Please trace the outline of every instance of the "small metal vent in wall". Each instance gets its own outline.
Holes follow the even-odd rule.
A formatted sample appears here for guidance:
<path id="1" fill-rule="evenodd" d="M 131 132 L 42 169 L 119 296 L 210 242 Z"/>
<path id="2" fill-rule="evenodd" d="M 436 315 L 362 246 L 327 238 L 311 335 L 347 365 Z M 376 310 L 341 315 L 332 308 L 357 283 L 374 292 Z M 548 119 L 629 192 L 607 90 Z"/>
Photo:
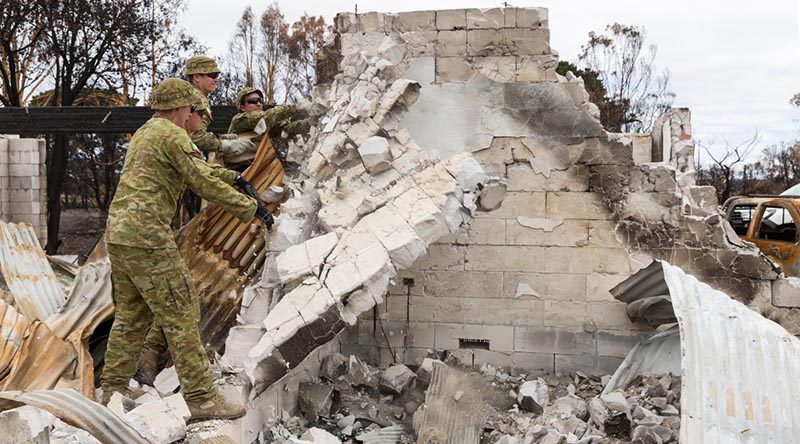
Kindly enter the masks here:
<path id="1" fill-rule="evenodd" d="M 459 338 L 459 349 L 473 349 L 490 350 L 490 339 L 479 339 Z"/>

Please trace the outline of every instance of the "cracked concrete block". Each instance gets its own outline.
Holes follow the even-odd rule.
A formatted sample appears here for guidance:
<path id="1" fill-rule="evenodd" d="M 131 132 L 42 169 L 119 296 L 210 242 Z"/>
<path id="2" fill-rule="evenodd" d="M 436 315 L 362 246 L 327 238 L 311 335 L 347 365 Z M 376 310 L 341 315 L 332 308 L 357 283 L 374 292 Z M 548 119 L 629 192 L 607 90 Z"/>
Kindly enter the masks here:
<path id="1" fill-rule="evenodd" d="M 416 377 L 415 373 L 404 365 L 400 364 L 388 367 L 382 374 L 381 376 L 379 388 L 384 392 L 398 396 L 407 391 L 415 381 Z"/>
<path id="2" fill-rule="evenodd" d="M 550 55 L 545 56 L 539 55 L 528 55 L 526 56 L 518 56 L 515 74 L 515 81 L 520 82 L 558 82 L 558 77 L 555 70 L 558 62 Z"/>
<path id="3" fill-rule="evenodd" d="M 443 213 L 430 197 L 419 188 L 412 188 L 391 201 L 387 206 L 406 221 L 414 230 L 418 236 L 428 245 L 445 236 L 450 233 Z"/>
<path id="4" fill-rule="evenodd" d="M 507 83 L 516 81 L 516 57 L 512 56 L 489 56 L 487 57 L 477 57 L 473 58 L 473 65 L 478 72 L 488 78 L 496 82 Z"/>
<path id="5" fill-rule="evenodd" d="M 719 205 L 717 200 L 716 189 L 712 186 L 691 186 L 689 191 L 693 201 L 701 208 L 714 209 Z"/>
<path id="6" fill-rule="evenodd" d="M 436 26 L 438 30 L 445 30 L 466 29 L 466 9 L 454 9 L 452 10 L 442 10 L 436 11 Z"/>
<path id="7" fill-rule="evenodd" d="M 506 242 L 506 221 L 502 219 L 471 219 L 457 234 L 454 243 L 459 244 L 486 245 L 504 245 Z"/>
<path id="8" fill-rule="evenodd" d="M 154 386 L 162 396 L 167 396 L 176 393 L 180 387 L 180 383 L 177 372 L 174 365 L 163 370 L 158 374 L 153 382 Z"/>
<path id="9" fill-rule="evenodd" d="M 475 29 L 467 31 L 467 55 L 472 56 L 502 56 L 508 51 L 505 43 L 504 33 L 499 29 Z"/>
<path id="10" fill-rule="evenodd" d="M 466 21 L 467 29 L 499 29 L 505 27 L 505 15 L 502 8 L 492 8 L 488 9 L 466 9 Z"/>
<path id="11" fill-rule="evenodd" d="M 548 29 L 544 28 L 529 29 L 525 28 L 511 28 L 509 29 L 504 29 L 502 38 L 510 53 L 520 56 L 543 55 L 550 53 L 550 47 L 549 43 L 550 37 L 550 33 Z"/>
<path id="12" fill-rule="evenodd" d="M 544 408 L 549 402 L 547 383 L 542 378 L 538 378 L 535 380 L 523 382 L 518 391 L 517 402 L 522 410 L 537 414 L 541 414 Z"/>
<path id="13" fill-rule="evenodd" d="M 588 245 L 588 223 L 584 220 L 565 220 L 558 218 L 536 218 L 518 217 L 517 220 L 506 220 L 506 242 L 510 245 L 528 245 L 574 247 L 583 247 Z"/>
<path id="14" fill-rule="evenodd" d="M 477 73 L 469 62 L 459 55 L 454 57 L 436 57 L 435 80 L 436 84 L 447 83 L 463 83 L 474 79 Z"/>
<path id="15" fill-rule="evenodd" d="M 306 419 L 312 423 L 317 421 L 320 417 L 329 418 L 333 414 L 334 400 L 337 396 L 332 385 L 310 382 L 305 382 L 299 384 L 298 395 L 298 408 L 303 414 Z"/>
<path id="16" fill-rule="evenodd" d="M 30 423 L 17 410 L 11 410 L 0 413 L 0 430 L 2 430 L 4 442 L 24 444 L 50 444 L 50 436 L 48 428 L 38 431 L 34 431 Z"/>
<path id="17" fill-rule="evenodd" d="M 402 218 L 392 213 L 390 207 L 384 207 L 366 216 L 362 220 L 376 236 L 387 250 L 392 261 L 400 268 L 408 268 L 420 257 L 425 254 L 426 244 L 416 233 L 412 227 Z"/>
<path id="18" fill-rule="evenodd" d="M 260 285 L 246 287 L 245 289 L 239 314 L 240 321 L 247 324 L 261 323 L 269 311 L 272 294 L 272 290 Z"/>
<path id="19" fill-rule="evenodd" d="M 415 59 L 425 57 L 431 57 L 435 56 L 435 46 L 436 44 L 438 31 L 417 31 L 415 32 L 404 32 L 400 34 L 403 39 L 406 43 L 407 48 L 406 59 Z"/>
<path id="20" fill-rule="evenodd" d="M 230 329 L 226 343 L 225 353 L 222 357 L 220 363 L 225 366 L 231 368 L 243 368 L 249 352 L 259 341 L 264 332 L 262 325 L 251 325 L 237 326 Z"/>
<path id="21" fill-rule="evenodd" d="M 646 163 L 652 162 L 652 138 L 651 134 L 631 134 L 632 142 L 632 153 L 634 164 L 639 165 Z"/>
<path id="22" fill-rule="evenodd" d="M 395 31 L 401 32 L 424 31 L 429 31 L 436 30 L 436 11 L 415 11 L 413 12 L 401 12 L 396 15 L 393 22 L 393 27 Z"/>
<path id="23" fill-rule="evenodd" d="M 183 439 L 186 435 L 186 421 L 191 415 L 180 393 L 160 400 L 143 404 L 124 415 L 125 422 L 132 427 L 151 443 L 156 444 L 168 444 Z"/>
<path id="24" fill-rule="evenodd" d="M 457 30 L 459 31 L 439 31 L 437 34 L 437 39 L 435 45 L 435 53 L 438 65 L 439 59 L 443 57 L 460 57 L 463 59 L 467 54 L 467 31 Z"/>
<path id="25" fill-rule="evenodd" d="M 396 35 L 390 34 L 385 37 L 378 48 L 378 57 L 389 62 L 393 65 L 397 65 L 403 61 L 407 52 L 406 43 L 403 39 Z"/>
<path id="26" fill-rule="evenodd" d="M 365 140 L 363 144 L 358 149 L 359 154 L 366 170 L 371 174 L 376 174 L 391 168 L 391 163 L 392 159 L 387 139 L 379 136 L 374 136 Z"/>

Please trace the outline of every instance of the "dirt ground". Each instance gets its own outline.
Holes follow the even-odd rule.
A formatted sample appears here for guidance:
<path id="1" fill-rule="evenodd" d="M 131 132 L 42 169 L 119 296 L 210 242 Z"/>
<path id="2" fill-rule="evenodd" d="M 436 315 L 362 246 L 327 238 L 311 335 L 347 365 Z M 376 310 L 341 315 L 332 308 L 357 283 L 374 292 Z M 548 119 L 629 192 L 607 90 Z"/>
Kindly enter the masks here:
<path id="1" fill-rule="evenodd" d="M 61 255 L 79 255 L 81 262 L 91 251 L 98 240 L 103 236 L 105 229 L 107 214 L 101 212 L 93 209 L 69 209 L 62 212 L 59 236 L 62 242 L 57 253 Z"/>

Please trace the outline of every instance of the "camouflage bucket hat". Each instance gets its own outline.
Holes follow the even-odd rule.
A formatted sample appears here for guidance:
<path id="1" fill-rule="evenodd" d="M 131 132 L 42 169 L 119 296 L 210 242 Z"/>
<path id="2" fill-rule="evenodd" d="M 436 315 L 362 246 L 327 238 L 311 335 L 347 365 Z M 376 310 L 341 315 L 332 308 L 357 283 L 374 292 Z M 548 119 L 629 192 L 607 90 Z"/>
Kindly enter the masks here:
<path id="1" fill-rule="evenodd" d="M 182 74 L 186 76 L 196 74 L 203 74 L 220 73 L 221 71 L 213 58 L 201 55 L 189 58 L 186 62 L 186 64 Z"/>
<path id="2" fill-rule="evenodd" d="M 167 110 L 192 105 L 200 101 L 201 97 L 199 91 L 188 82 L 184 80 L 176 78 L 167 78 L 154 87 L 151 93 L 150 100 L 150 108 L 156 110 Z"/>
<path id="3" fill-rule="evenodd" d="M 237 106 L 241 106 L 243 98 L 250 94 L 254 93 L 258 93 L 262 100 L 264 96 L 262 91 L 258 89 L 250 87 L 247 87 L 238 92 L 236 98 L 236 102 Z"/>

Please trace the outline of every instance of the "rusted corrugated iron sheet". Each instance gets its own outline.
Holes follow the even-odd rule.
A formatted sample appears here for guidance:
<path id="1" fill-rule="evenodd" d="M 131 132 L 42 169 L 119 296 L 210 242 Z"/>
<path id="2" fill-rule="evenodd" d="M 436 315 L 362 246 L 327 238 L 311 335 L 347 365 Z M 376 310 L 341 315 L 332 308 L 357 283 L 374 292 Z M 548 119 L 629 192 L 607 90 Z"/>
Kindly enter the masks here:
<path id="1" fill-rule="evenodd" d="M 259 276 L 266 257 L 265 235 L 263 226 L 259 225 L 255 231 L 250 224 L 241 223 L 231 215 L 215 205 L 210 205 L 182 229 L 177 240 L 179 250 L 195 280 L 197 291 L 201 298 L 201 317 L 200 330 L 203 341 L 211 349 L 217 351 L 222 349 L 228 330 L 235 324 L 244 287 L 252 278 Z M 270 185 L 281 185 L 284 177 L 284 170 L 269 139 L 265 137 L 261 143 L 252 164 L 243 172 L 243 176 L 262 194 Z M 271 212 L 277 214 L 278 204 L 268 206 Z"/>
<path id="2" fill-rule="evenodd" d="M 0 382 L 10 373 L 12 360 L 16 355 L 23 341 L 23 336 L 30 323 L 25 317 L 18 313 L 15 309 L 4 302 L 0 300 Z"/>
<path id="3" fill-rule="evenodd" d="M 47 411 L 69 424 L 79 428 L 85 430 L 104 444 L 150 444 L 145 439 L 107 408 L 86 398 L 74 390 L 67 389 L 25 392 L 16 391 L 8 392 L 0 392 L 0 399 L 4 399 L 13 408 L 22 405 L 30 405 Z"/>
<path id="4" fill-rule="evenodd" d="M 15 298 L 17 309 L 31 321 L 38 320 L 44 321 L 64 304 L 66 298 L 45 255 L 40 246 L 33 228 L 28 224 L 13 224 L 0 221 L 0 266 L 5 282 Z"/>
<path id="5" fill-rule="evenodd" d="M 787 332 L 784 328 L 749 309 L 739 302 L 686 274 L 680 268 L 658 261 L 630 278 L 634 280 L 653 282 L 660 280 L 668 289 L 680 333 L 682 385 L 681 394 L 681 442 L 686 444 L 759 443 L 795 442 L 800 431 L 800 387 L 796 383 L 800 378 L 800 340 Z M 651 287 L 663 289 L 650 291 L 633 286 L 620 293 L 629 303 L 664 293 L 662 283 Z M 635 359 L 647 360 L 652 358 L 646 353 L 640 353 Z"/>
<path id="6" fill-rule="evenodd" d="M 417 444 L 424 444 L 434 442 L 444 444 L 479 444 L 484 420 L 482 412 L 483 402 L 481 394 L 465 375 L 459 371 L 439 362 L 435 362 L 425 400 L 419 420 L 417 430 Z M 417 421 L 415 413 L 415 426 Z"/>

